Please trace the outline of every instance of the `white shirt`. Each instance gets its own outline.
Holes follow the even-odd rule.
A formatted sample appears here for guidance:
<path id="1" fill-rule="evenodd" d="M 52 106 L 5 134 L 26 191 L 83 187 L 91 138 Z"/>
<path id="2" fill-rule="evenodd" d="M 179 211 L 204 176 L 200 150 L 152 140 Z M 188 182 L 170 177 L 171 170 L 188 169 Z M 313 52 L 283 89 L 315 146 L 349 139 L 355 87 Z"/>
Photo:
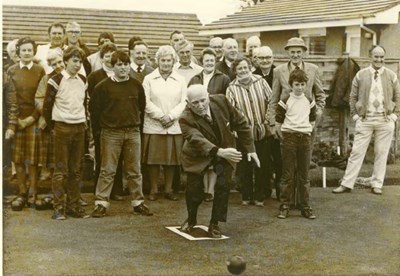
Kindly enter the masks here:
<path id="1" fill-rule="evenodd" d="M 200 66 L 192 62 L 187 66 L 184 66 L 180 63 L 178 62 L 174 64 L 174 70 L 184 77 L 186 82 L 186 85 L 188 85 L 190 81 L 193 77 L 201 72 L 202 72 L 203 68 Z"/>
<path id="2" fill-rule="evenodd" d="M 134 70 L 136 72 L 137 72 L 138 66 L 136 63 L 132 62 L 130 65 L 133 71 Z M 141 67 L 141 71 L 142 73 L 145 68 L 146 64 L 140 65 Z"/>
<path id="3" fill-rule="evenodd" d="M 102 68 L 102 63 L 100 55 L 100 51 L 98 51 L 88 56 L 88 58 L 87 58 L 91 66 L 91 71 L 93 72 Z"/>
<path id="4" fill-rule="evenodd" d="M 209 83 L 211 79 L 214 74 L 215 71 L 209 74 L 206 74 L 203 70 L 203 85 L 207 88 L 208 88 Z"/>
<path id="5" fill-rule="evenodd" d="M 25 65 L 21 60 L 19 63 L 20 70 L 21 69 L 25 67 L 29 70 L 32 68 L 33 64 L 32 60 L 29 64 Z"/>

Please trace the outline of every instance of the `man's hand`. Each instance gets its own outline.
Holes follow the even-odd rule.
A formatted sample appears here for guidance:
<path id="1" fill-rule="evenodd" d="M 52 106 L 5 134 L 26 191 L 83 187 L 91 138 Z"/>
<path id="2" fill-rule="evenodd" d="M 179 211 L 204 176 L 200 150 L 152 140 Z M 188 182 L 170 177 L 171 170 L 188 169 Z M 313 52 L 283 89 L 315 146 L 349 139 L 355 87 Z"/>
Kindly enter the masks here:
<path id="1" fill-rule="evenodd" d="M 250 162 L 252 158 L 253 160 L 256 164 L 259 169 L 260 167 L 260 162 L 256 153 L 254 152 L 250 153 L 248 153 L 247 156 L 248 161 Z"/>
<path id="2" fill-rule="evenodd" d="M 275 129 L 276 127 L 276 135 L 277 139 L 282 140 L 283 136 L 281 130 L 281 126 L 283 125 L 279 124 L 276 124 Z"/>
<path id="3" fill-rule="evenodd" d="M 31 116 L 26 117 L 28 118 L 22 119 L 18 119 L 18 129 L 23 129 L 27 127 L 32 125 L 35 121 L 35 118 Z"/>
<path id="4" fill-rule="evenodd" d="M 227 160 L 228 161 L 234 162 L 236 163 L 242 160 L 242 154 L 234 148 L 219 148 L 216 155 Z"/>
<path id="5" fill-rule="evenodd" d="M 276 126 L 269 126 L 269 130 L 271 134 L 274 138 L 274 139 L 278 139 L 278 136 Z"/>
<path id="6" fill-rule="evenodd" d="M 12 139 L 15 135 L 15 134 L 14 130 L 10 129 L 6 129 L 8 130 L 5 132 L 5 139 L 7 140 Z"/>

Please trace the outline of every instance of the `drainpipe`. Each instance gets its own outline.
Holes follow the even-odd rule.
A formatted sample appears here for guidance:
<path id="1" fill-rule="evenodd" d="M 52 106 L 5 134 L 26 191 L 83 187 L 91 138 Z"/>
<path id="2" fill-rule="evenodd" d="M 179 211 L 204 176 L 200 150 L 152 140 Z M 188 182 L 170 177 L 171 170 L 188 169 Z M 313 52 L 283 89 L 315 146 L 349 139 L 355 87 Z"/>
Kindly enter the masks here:
<path id="1" fill-rule="evenodd" d="M 373 37 L 373 45 L 376 45 L 377 43 L 377 35 L 375 31 L 367 27 L 362 23 L 360 25 L 361 28 L 370 33 L 372 33 Z"/>

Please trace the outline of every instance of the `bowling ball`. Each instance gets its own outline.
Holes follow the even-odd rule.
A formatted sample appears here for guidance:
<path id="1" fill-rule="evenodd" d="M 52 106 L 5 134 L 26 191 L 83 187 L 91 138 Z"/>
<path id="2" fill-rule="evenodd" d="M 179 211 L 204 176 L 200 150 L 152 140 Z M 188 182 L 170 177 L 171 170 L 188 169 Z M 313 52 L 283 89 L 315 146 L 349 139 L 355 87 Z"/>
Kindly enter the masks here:
<path id="1" fill-rule="evenodd" d="M 227 268 L 230 273 L 234 275 L 239 275 L 245 271 L 246 267 L 246 262 L 243 257 L 239 256 L 232 256 L 227 262 Z"/>

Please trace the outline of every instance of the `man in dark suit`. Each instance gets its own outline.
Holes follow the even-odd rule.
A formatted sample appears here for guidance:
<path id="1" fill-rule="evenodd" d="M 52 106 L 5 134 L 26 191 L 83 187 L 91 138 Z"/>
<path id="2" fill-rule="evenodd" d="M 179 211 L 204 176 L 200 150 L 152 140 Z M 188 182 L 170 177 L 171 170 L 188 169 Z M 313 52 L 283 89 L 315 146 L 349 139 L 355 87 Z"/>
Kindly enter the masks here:
<path id="1" fill-rule="evenodd" d="M 242 159 L 242 153 L 236 150 L 236 145 L 233 131 L 236 131 L 239 140 L 245 150 L 248 160 L 253 160 L 259 168 L 260 162 L 256 154 L 251 129 L 245 117 L 232 106 L 224 95 L 209 95 L 205 86 L 197 84 L 189 87 L 187 92 L 188 104 L 179 121 L 185 141 L 183 147 L 181 159 L 183 169 L 187 174 L 186 202 L 188 213 L 188 217 L 181 227 L 181 231 L 189 233 L 197 222 L 197 210 L 204 198 L 203 176 L 211 166 L 217 177 L 212 213 L 208 231 L 210 236 L 214 238 L 222 237 L 218 222 L 226 222 L 230 184 L 233 169 L 236 163 Z"/>
<path id="2" fill-rule="evenodd" d="M 239 54 L 238 49 L 238 43 L 235 39 L 231 38 L 228 38 L 224 40 L 223 45 L 223 49 L 224 55 L 223 59 L 216 64 L 216 69 L 220 71 L 229 77 L 231 81 L 235 79 L 235 75 L 232 70 L 231 68 L 233 61 L 237 59 Z"/>
<path id="3" fill-rule="evenodd" d="M 130 67 L 131 67 L 130 72 L 130 77 L 132 77 L 136 79 L 141 83 L 143 82 L 144 77 L 154 71 L 154 68 L 151 67 L 147 59 L 148 57 L 148 48 L 147 44 L 143 41 L 140 40 L 133 43 L 128 45 L 131 62 Z"/>
<path id="4" fill-rule="evenodd" d="M 266 198 L 270 197 L 272 193 L 272 185 L 273 173 L 275 173 L 274 184 L 276 191 L 276 196 L 278 200 L 280 196 L 280 182 L 282 174 L 282 164 L 280 146 L 280 140 L 275 137 L 268 131 L 267 144 L 268 152 L 267 175 L 267 180 L 266 178 L 267 185 L 265 191 Z M 271 48 L 267 46 L 263 46 L 258 48 L 253 49 L 252 54 L 253 61 L 257 64 L 257 69 L 252 73 L 262 76 L 267 82 L 271 89 L 274 75 L 273 73 L 275 68 L 273 54 L 273 52 Z"/>

